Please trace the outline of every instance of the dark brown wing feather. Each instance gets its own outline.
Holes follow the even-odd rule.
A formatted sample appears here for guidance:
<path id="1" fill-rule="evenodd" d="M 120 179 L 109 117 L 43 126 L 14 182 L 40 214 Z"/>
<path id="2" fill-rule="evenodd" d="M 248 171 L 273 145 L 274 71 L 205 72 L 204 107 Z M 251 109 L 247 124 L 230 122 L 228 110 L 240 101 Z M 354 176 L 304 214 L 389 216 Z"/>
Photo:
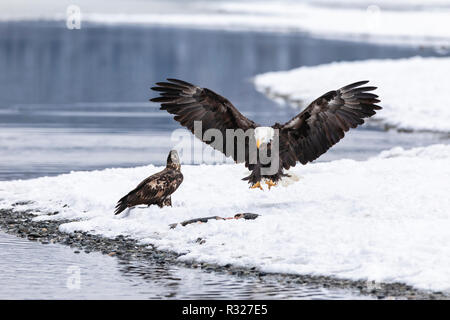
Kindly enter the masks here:
<path id="1" fill-rule="evenodd" d="M 138 186 L 127 194 L 127 195 L 120 199 L 116 206 L 115 214 L 118 214 L 127 208 L 130 208 L 135 206 L 145 204 L 143 205 L 160 204 L 167 197 L 171 195 L 179 186 L 183 180 L 183 176 L 180 171 L 166 168 L 166 169 L 151 176 L 142 181 Z"/>
<path id="2" fill-rule="evenodd" d="M 175 115 L 174 119 L 194 133 L 194 121 L 202 121 L 202 136 L 197 137 L 217 150 L 222 152 L 228 156 L 232 156 L 235 161 L 237 161 L 236 150 L 231 154 L 226 154 L 226 129 L 241 129 L 245 131 L 258 125 L 244 116 L 225 98 L 206 88 L 202 88 L 184 81 L 175 79 L 166 79 L 170 82 L 161 82 L 155 83 L 159 86 L 150 89 L 160 92 L 160 96 L 152 99 L 149 101 L 161 103 L 161 110 L 166 110 L 170 113 Z M 209 129 L 218 129 L 222 134 L 223 140 L 221 144 L 213 139 L 210 141 L 203 140 L 204 132 Z"/>
<path id="3" fill-rule="evenodd" d="M 350 128 L 354 128 L 364 123 L 363 119 L 374 115 L 376 110 L 382 109 L 376 103 L 380 102 L 377 95 L 368 92 L 376 89 L 376 87 L 360 87 L 369 81 L 361 81 L 346 86 L 338 90 L 329 92 L 323 95 L 314 101 L 304 110 L 288 122 L 283 125 L 272 126 L 280 130 L 280 159 L 284 168 L 288 169 L 298 161 L 305 164 L 316 159 L 344 137 L 344 133 Z"/>

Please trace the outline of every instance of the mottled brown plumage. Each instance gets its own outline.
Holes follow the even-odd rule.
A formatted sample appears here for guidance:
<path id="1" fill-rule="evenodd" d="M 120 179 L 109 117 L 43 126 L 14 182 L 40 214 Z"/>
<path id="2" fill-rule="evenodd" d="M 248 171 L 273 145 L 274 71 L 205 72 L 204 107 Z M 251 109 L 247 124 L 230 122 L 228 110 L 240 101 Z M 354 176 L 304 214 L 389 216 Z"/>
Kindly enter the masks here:
<path id="1" fill-rule="evenodd" d="M 116 215 L 128 208 L 131 208 L 138 205 L 157 205 L 160 207 L 172 205 L 171 200 L 171 194 L 175 192 L 183 180 L 183 176 L 181 172 L 181 167 L 177 152 L 173 149 L 169 154 L 166 167 L 165 169 L 145 179 L 134 189 L 127 194 L 127 195 L 120 199 L 116 206 L 115 213 Z"/>
<path id="2" fill-rule="evenodd" d="M 278 130 L 279 136 L 279 159 L 280 163 L 278 173 L 266 176 L 260 173 L 263 166 L 259 162 L 250 164 L 249 145 L 256 143 L 254 138 L 245 139 L 245 165 L 252 173 L 243 180 L 248 180 L 253 185 L 263 179 L 269 179 L 276 182 L 284 175 L 283 170 L 295 166 L 297 161 L 305 164 L 316 159 L 344 137 L 345 132 L 364 123 L 363 119 L 374 115 L 376 110 L 382 109 L 376 103 L 380 102 L 378 96 L 368 92 L 376 89 L 376 87 L 367 86 L 363 87 L 369 81 L 360 81 L 327 93 L 315 100 L 299 114 L 285 124 L 276 124 L 271 127 Z M 238 163 L 236 147 L 231 153 L 226 148 L 226 129 L 241 129 L 245 131 L 249 129 L 256 129 L 258 125 L 244 116 L 225 98 L 206 88 L 202 88 L 181 80 L 173 79 L 168 79 L 169 82 L 159 82 L 151 89 L 160 92 L 160 96 L 150 100 L 161 103 L 161 109 L 175 115 L 174 119 L 194 133 L 194 121 L 202 121 L 202 136 L 197 136 L 204 142 L 231 157 Z M 212 128 L 219 129 L 222 133 L 223 139 L 221 143 L 214 140 L 210 141 L 203 140 L 203 135 L 205 131 Z M 271 153 L 271 142 L 266 146 Z"/>

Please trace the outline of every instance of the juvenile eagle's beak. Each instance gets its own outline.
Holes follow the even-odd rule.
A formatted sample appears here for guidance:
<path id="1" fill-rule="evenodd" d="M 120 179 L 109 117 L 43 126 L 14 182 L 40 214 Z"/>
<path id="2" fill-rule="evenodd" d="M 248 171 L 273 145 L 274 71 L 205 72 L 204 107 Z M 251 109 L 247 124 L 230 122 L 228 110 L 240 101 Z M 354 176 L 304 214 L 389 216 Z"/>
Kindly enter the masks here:
<path id="1" fill-rule="evenodd" d="M 261 142 L 260 138 L 259 140 L 258 138 L 256 144 L 258 149 L 259 149 Z"/>

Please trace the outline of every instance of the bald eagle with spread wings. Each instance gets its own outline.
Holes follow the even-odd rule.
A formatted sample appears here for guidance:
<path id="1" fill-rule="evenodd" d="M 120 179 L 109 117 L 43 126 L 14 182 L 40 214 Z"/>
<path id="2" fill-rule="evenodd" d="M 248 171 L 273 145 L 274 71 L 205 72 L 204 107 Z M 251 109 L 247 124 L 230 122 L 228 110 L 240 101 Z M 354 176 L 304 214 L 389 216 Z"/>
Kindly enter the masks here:
<path id="1" fill-rule="evenodd" d="M 209 89 L 200 87 L 182 80 L 167 78 L 168 82 L 158 82 L 156 87 L 150 89 L 160 92 L 160 96 L 149 101 L 161 103 L 161 109 L 175 115 L 174 119 L 187 128 L 200 139 L 214 148 L 233 158 L 235 162 L 244 162 L 251 174 L 242 180 L 248 180 L 252 188 L 262 188 L 261 184 L 262 180 L 270 187 L 276 185 L 282 177 L 288 175 L 283 171 L 295 166 L 298 161 L 304 165 L 316 159 L 344 137 L 345 132 L 364 123 L 364 119 L 372 116 L 382 108 L 376 104 L 380 102 L 377 95 L 369 92 L 377 88 L 372 86 L 364 86 L 369 81 L 362 81 L 347 85 L 337 90 L 329 91 L 315 100 L 299 114 L 284 124 L 275 123 L 272 127 L 262 127 L 244 116 L 225 98 Z M 239 145 L 235 143 L 231 151 L 227 148 L 232 138 L 236 142 L 235 136 L 230 137 L 227 133 L 229 129 L 253 132 L 242 141 L 244 152 L 243 156 L 239 156 Z M 222 139 L 212 139 L 205 136 L 205 132 L 210 129 L 215 129 L 222 133 Z M 266 155 L 272 160 L 264 162 L 260 153 L 261 149 L 265 149 Z M 201 132 L 196 132 L 195 125 L 196 121 L 201 122 Z M 258 149 L 255 156 L 253 149 Z M 275 171 L 267 169 L 276 167 Z"/>

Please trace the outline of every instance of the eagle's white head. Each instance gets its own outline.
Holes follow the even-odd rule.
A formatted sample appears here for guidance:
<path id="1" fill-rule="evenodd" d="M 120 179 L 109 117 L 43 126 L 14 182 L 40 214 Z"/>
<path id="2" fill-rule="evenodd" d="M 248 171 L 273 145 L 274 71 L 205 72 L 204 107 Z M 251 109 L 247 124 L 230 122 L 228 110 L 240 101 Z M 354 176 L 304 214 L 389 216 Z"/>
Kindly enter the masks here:
<path id="1" fill-rule="evenodd" d="M 261 144 L 267 144 L 271 142 L 274 136 L 275 130 L 271 127 L 256 127 L 254 131 L 255 141 L 256 139 L 257 148 L 259 148 Z"/>

